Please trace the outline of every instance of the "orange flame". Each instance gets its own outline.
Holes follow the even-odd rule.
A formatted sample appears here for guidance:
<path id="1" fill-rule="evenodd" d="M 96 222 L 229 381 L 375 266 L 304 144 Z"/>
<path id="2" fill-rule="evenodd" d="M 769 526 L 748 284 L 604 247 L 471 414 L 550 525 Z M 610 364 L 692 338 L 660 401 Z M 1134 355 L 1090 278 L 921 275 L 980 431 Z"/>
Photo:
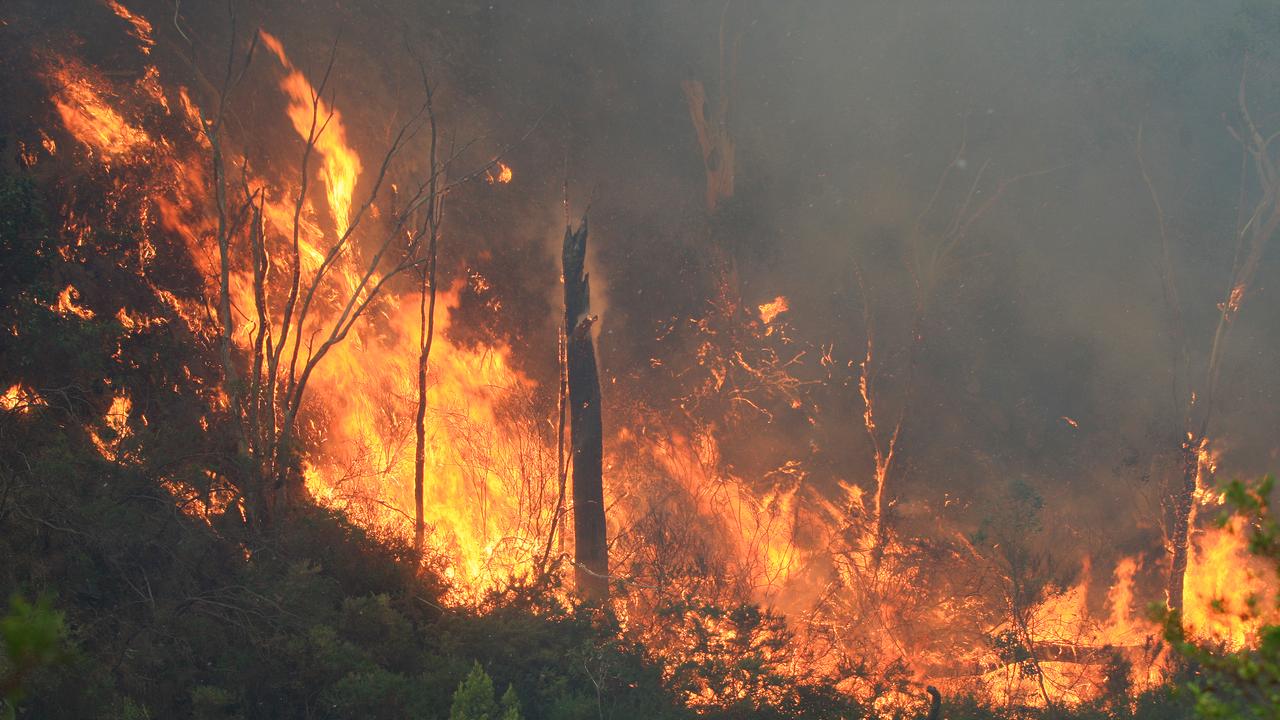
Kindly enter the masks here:
<path id="1" fill-rule="evenodd" d="M 63 316 L 69 317 L 73 316 L 81 319 L 88 320 L 95 317 L 94 313 L 89 309 L 79 305 L 80 296 L 78 291 L 73 285 L 69 285 L 59 293 L 58 300 L 51 308 Z"/>
<path id="2" fill-rule="evenodd" d="M 779 295 L 773 300 L 759 305 L 758 308 L 762 322 L 766 325 L 772 324 L 777 317 L 789 310 L 789 304 L 788 299 L 784 296 Z"/>
<path id="3" fill-rule="evenodd" d="M 131 432 L 128 423 L 129 417 L 132 410 L 132 401 L 126 393 L 121 392 L 114 396 L 111 404 L 103 419 L 103 424 L 107 433 L 96 430 L 91 431 L 90 435 L 92 441 L 104 458 L 113 461 L 124 459 L 120 449 L 121 442 L 130 436 Z"/>
<path id="4" fill-rule="evenodd" d="M 8 388 L 3 395 L 0 395 L 0 410 L 7 412 L 26 412 L 35 406 L 43 404 L 40 397 L 33 391 L 21 384 L 14 384 Z"/>
<path id="5" fill-rule="evenodd" d="M 513 179 L 513 171 L 511 167 L 500 161 L 496 161 L 496 172 L 492 169 L 486 171 L 486 178 L 489 184 L 509 184 Z"/>
<path id="6" fill-rule="evenodd" d="M 1208 529 L 1195 534 L 1185 577 L 1183 618 L 1188 631 L 1201 639 L 1238 649 L 1254 643 L 1263 624 L 1276 621 L 1276 615 L 1268 601 L 1275 595 L 1273 572 L 1250 553 L 1243 521 L 1236 517 L 1225 527 Z"/>
<path id="7" fill-rule="evenodd" d="M 155 43 L 152 36 L 153 28 L 150 22 L 141 16 L 131 12 L 117 0 L 104 0 L 105 4 L 119 17 L 128 23 L 131 28 L 130 34 L 139 42 L 139 49 L 145 54 L 149 54 Z"/>
<path id="8" fill-rule="evenodd" d="M 102 98 L 85 68 L 68 63 L 51 72 L 58 89 L 52 100 L 65 126 L 76 138 L 99 154 L 104 165 L 134 154 L 149 142 L 147 135 L 132 125 Z"/>
<path id="9" fill-rule="evenodd" d="M 289 99 L 288 114 L 298 135 L 306 142 L 311 137 L 316 151 L 322 158 L 320 174 L 326 185 L 329 208 L 338 234 L 346 233 L 349 227 L 352 200 L 357 178 L 362 170 L 359 156 L 349 147 L 346 130 L 341 114 L 323 100 L 304 74 L 295 68 L 285 53 L 281 42 L 271 34 L 261 30 L 261 41 L 277 58 L 286 71 L 286 75 L 279 85 Z"/>

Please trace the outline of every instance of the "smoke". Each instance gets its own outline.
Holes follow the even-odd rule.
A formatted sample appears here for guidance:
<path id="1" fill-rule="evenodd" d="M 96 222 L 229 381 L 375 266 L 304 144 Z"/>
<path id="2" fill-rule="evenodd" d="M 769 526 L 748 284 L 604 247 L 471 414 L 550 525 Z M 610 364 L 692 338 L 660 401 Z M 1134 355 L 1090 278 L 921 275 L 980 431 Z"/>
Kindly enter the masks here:
<path id="1" fill-rule="evenodd" d="M 1236 97 L 1246 53 L 1253 59 L 1250 98 L 1257 119 L 1275 119 L 1274 12 L 1252 2 L 1027 2 L 1023 0 L 816 2 L 410 2 L 245 4 L 239 32 L 258 24 L 283 39 L 298 67 L 315 73 L 336 46 L 333 101 L 362 149 L 383 146 L 420 96 L 419 60 L 440 85 L 441 120 L 472 165 L 500 155 L 515 171 L 508 187 L 463 186 L 450 200 L 440 275 L 463 288 L 449 333 L 458 344 L 503 341 L 554 407 L 561 204 L 566 181 L 573 220 L 589 206 L 607 434 L 654 411 L 672 428 L 713 427 L 727 468 L 760 487 L 780 481 L 776 469 L 796 460 L 813 495 L 832 497 L 841 481 L 869 487 L 871 459 L 856 382 L 871 319 L 884 418 L 907 406 L 898 463 L 889 481 L 895 521 L 907 533 L 975 530 L 1016 482 L 1043 496 L 1056 551 L 1069 566 L 1090 555 L 1101 568 L 1132 552 L 1159 560 L 1160 487 L 1173 475 L 1183 409 L 1173 398 L 1174 349 L 1160 283 L 1158 217 L 1137 161 L 1141 151 L 1166 214 L 1194 379 L 1199 380 L 1235 258 L 1242 155 L 1227 126 L 1239 123 Z M 1278 463 L 1280 325 L 1269 281 L 1280 261 L 1272 251 L 1236 322 L 1210 435 L 1222 452 L 1221 475 L 1250 477 Z M 802 383 L 797 404 L 768 388 L 688 399 L 706 370 L 703 329 L 726 285 L 741 318 L 780 294 L 790 300 L 785 329 L 769 335 L 717 335 L 714 342 L 726 355 L 768 344 Z M 704 163 L 681 82 L 701 81 L 713 104 L 728 95 L 727 130 L 735 143 L 735 192 L 712 213 L 706 208 Z M 45 39 L 75 29 L 91 62 L 111 65 L 114 15 L 87 0 L 83 17 L 20 3 L 6 32 L 40 22 Z M 182 8 L 201 64 L 216 69 L 228 35 L 222 5 Z M 242 121 L 283 104 L 270 82 L 247 86 Z M 934 276 L 922 277 L 920 260 L 956 238 Z M 138 2 L 148 18 L 172 17 L 170 5 Z M 917 354 L 911 371 L 913 319 L 923 302 Z M 265 147 L 287 136 L 283 126 L 254 138 Z M 177 30 L 160 26 L 156 32 L 177 43 Z"/>
<path id="2" fill-rule="evenodd" d="M 550 108 L 538 130 L 511 155 L 528 192 L 519 201 L 555 206 L 566 158 L 576 207 L 591 197 L 598 287 L 606 286 L 610 305 L 601 350 L 605 375 L 647 395 L 677 394 L 669 374 L 649 366 L 690 367 L 695 344 L 677 333 L 658 340 L 669 319 L 704 315 L 716 284 L 712 248 L 726 252 L 747 307 L 786 294 L 795 346 L 832 346 L 837 368 L 861 357 L 866 329 L 853 268 L 866 278 L 890 406 L 899 401 L 913 299 L 911 241 L 918 222 L 927 237 L 943 233 L 973 187 L 972 208 L 1021 175 L 972 227 L 940 274 L 929 307 L 895 495 L 936 508 L 947 498 L 961 498 L 956 523 L 977 522 L 982 500 L 1003 493 L 1011 480 L 1027 480 L 1048 498 L 1054 521 L 1076 529 L 1079 553 L 1158 548 L 1150 489 L 1170 473 L 1182 409 L 1173 402 L 1170 330 L 1160 290 L 1157 220 L 1137 163 L 1138 140 L 1165 208 L 1195 374 L 1201 367 L 1234 258 L 1240 151 L 1228 131 L 1246 50 L 1261 64 L 1264 18 L 1247 4 L 932 2 L 807 3 L 799 7 L 760 2 L 637 5 L 620 2 L 476 6 L 461 11 L 476 47 L 462 54 L 470 93 L 509 137 L 541 108 Z M 1273 253 L 1238 323 L 1216 421 L 1225 476 L 1260 474 L 1276 461 L 1277 384 L 1270 362 L 1279 346 L 1266 279 L 1277 265 Z M 812 396 L 823 412 L 815 425 L 784 416 L 734 432 L 717 416 L 697 419 L 722 426 L 728 462 L 757 475 L 792 458 L 813 462 L 816 484 L 840 478 L 864 484 L 868 457 L 857 396 L 836 383 Z M 704 206 L 702 160 L 679 83 L 691 78 L 730 95 L 729 129 L 737 144 L 736 194 L 711 217 Z M 951 161 L 955 164 L 923 224 L 918 221 Z M 1267 108 L 1266 78 L 1259 70 L 1253 102 Z M 492 211 L 507 228 L 513 210 Z M 803 361 L 818 375 L 816 352 Z"/>

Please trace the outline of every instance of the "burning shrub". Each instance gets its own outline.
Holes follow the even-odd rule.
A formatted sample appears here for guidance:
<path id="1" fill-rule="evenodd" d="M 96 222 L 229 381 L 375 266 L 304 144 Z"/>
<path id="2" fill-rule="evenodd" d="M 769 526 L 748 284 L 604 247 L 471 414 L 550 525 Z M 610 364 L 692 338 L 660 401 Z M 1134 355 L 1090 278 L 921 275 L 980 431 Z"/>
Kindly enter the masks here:
<path id="1" fill-rule="evenodd" d="M 1280 712 L 1280 624 L 1275 623 L 1276 611 L 1280 606 L 1280 597 L 1268 598 L 1253 596 L 1245 608 L 1230 608 L 1220 602 L 1217 606 L 1218 613 L 1240 612 L 1248 618 L 1266 618 L 1268 622 L 1260 627 L 1257 645 L 1232 651 L 1189 635 L 1178 612 L 1169 612 L 1165 618 L 1165 637 L 1191 662 L 1197 677 L 1186 684 L 1186 689 L 1195 700 L 1196 709 L 1201 717 L 1224 720 L 1241 720 L 1273 718 Z M 1237 518 L 1244 519 L 1247 536 L 1250 552 L 1274 564 L 1276 573 L 1280 573 L 1280 527 L 1270 507 L 1276 480 L 1268 475 L 1257 483 L 1231 482 L 1224 491 L 1227 508 L 1218 519 L 1219 527 L 1226 528 Z"/>

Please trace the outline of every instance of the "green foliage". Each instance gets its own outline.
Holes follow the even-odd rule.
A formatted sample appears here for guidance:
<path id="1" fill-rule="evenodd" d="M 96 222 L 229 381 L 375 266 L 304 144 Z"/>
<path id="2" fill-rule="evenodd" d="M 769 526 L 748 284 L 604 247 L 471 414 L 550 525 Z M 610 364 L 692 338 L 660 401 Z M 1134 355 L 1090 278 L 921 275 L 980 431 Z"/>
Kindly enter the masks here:
<path id="1" fill-rule="evenodd" d="M 1189 662 L 1196 676 L 1185 684 L 1185 689 L 1194 700 L 1196 712 L 1200 717 L 1216 720 L 1257 720 L 1280 717 L 1280 625 L 1265 625 L 1259 634 L 1257 647 L 1230 652 L 1200 643 L 1187 635 L 1178 616 L 1171 612 L 1164 617 L 1166 637 Z M 1256 483 L 1231 482 L 1224 490 L 1227 509 L 1217 521 L 1224 526 L 1236 515 L 1247 520 L 1250 550 L 1256 555 L 1273 563 L 1280 574 L 1280 526 L 1270 508 L 1270 500 L 1275 484 L 1274 477 L 1268 476 Z"/>
<path id="2" fill-rule="evenodd" d="M 509 686 L 499 702 L 495 697 L 494 685 L 491 678 L 477 661 L 473 666 L 469 674 L 459 685 L 454 694 L 450 712 L 449 720 L 522 720 L 518 700 L 513 687 Z"/>
<path id="3" fill-rule="evenodd" d="M 65 655 L 65 628 L 63 614 L 53 609 L 48 596 L 42 596 L 33 604 L 16 594 L 11 600 L 8 612 L 0 621 L 0 689 L 0 717 L 13 718 L 18 701 L 22 699 L 26 679 L 34 672 L 55 663 Z"/>

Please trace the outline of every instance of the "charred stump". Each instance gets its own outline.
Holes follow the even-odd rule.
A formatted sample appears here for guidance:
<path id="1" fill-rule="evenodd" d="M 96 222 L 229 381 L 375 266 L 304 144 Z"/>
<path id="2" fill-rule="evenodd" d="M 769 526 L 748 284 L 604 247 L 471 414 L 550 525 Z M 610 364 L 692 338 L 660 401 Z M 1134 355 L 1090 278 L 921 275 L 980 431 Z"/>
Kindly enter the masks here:
<path id="1" fill-rule="evenodd" d="M 925 688 L 931 699 L 930 710 L 925 720 L 941 720 L 941 710 L 942 700 L 940 692 L 934 687 L 930 685 Z"/>
<path id="2" fill-rule="evenodd" d="M 575 580 L 579 595 L 587 601 L 604 601 L 608 595 L 608 557 L 602 481 L 602 443 L 601 394 L 591 329 L 595 317 L 590 314 L 589 277 L 584 270 L 588 229 L 585 215 L 577 231 L 566 225 L 563 249 L 563 264 L 567 378 L 569 402 L 573 490 L 575 553 Z"/>

